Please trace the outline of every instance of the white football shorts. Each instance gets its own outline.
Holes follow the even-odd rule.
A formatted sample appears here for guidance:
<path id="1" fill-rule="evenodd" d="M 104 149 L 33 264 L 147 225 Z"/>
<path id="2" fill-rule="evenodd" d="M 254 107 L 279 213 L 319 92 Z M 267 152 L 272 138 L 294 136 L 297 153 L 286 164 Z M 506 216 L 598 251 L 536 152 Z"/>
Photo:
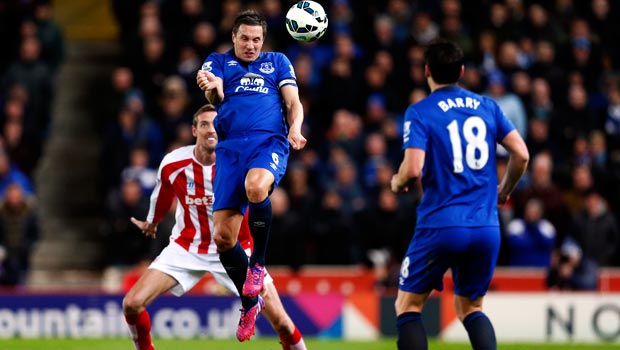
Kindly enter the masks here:
<path id="1" fill-rule="evenodd" d="M 219 259 L 219 254 L 215 253 L 203 254 L 191 253 L 184 249 L 172 241 L 149 266 L 148 268 L 157 270 L 167 274 L 174 278 L 179 283 L 169 290 L 174 296 L 181 296 L 194 287 L 202 278 L 207 273 L 211 273 L 215 280 L 222 286 L 236 295 L 239 295 L 233 282 L 227 274 Z M 265 270 L 265 275 L 264 284 L 274 283 L 272 277 Z M 246 250 L 246 254 L 250 253 Z"/>

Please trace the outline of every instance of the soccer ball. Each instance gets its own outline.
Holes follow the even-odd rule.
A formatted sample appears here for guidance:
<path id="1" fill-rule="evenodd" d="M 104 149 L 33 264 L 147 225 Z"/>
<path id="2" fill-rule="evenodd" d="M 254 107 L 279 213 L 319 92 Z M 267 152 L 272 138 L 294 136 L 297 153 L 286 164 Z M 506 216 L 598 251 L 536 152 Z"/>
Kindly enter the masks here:
<path id="1" fill-rule="evenodd" d="M 306 42 L 314 41 L 320 38 L 325 32 L 328 26 L 328 18 L 322 6 L 318 2 L 306 0 L 304 1 L 300 1 L 293 5 L 288 11 L 286 15 L 286 28 L 290 35 L 296 40 Z"/>

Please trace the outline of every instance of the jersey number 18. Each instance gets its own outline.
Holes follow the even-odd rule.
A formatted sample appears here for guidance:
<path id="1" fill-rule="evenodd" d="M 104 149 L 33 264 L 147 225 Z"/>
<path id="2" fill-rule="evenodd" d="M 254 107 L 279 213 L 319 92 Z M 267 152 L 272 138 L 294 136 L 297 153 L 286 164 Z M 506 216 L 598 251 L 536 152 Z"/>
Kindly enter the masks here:
<path id="1" fill-rule="evenodd" d="M 488 161 L 489 157 L 489 146 L 486 140 L 487 131 L 485 122 L 478 116 L 471 116 L 464 121 L 462 128 L 463 137 L 466 143 L 465 156 L 465 162 L 470 169 L 477 170 L 482 169 Z M 463 159 L 462 144 L 457 120 L 454 120 L 447 125 L 453 154 L 453 173 L 460 173 L 464 172 Z M 477 132 L 473 132 L 475 128 Z"/>

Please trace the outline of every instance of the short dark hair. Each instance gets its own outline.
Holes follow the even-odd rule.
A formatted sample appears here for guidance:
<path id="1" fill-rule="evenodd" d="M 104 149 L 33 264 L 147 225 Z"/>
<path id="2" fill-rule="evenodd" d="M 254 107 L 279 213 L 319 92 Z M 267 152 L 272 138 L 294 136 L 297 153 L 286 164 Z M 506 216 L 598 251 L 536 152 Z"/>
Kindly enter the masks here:
<path id="1" fill-rule="evenodd" d="M 237 35 L 239 27 L 243 24 L 251 26 L 261 26 L 263 30 L 263 38 L 266 37 L 267 31 L 267 23 L 266 18 L 255 10 L 249 9 L 251 10 L 246 10 L 241 12 L 235 17 L 233 26 L 232 31 L 235 35 Z"/>
<path id="2" fill-rule="evenodd" d="M 215 106 L 212 104 L 205 104 L 196 111 L 193 116 L 192 123 L 193 126 L 197 126 L 198 122 L 198 116 L 201 114 L 206 112 L 217 111 Z"/>
<path id="3" fill-rule="evenodd" d="M 443 39 L 436 39 L 427 44 L 424 56 L 431 75 L 434 81 L 439 84 L 452 84 L 457 82 L 460 78 L 461 70 L 464 63 L 464 56 L 460 47 L 453 42 Z"/>

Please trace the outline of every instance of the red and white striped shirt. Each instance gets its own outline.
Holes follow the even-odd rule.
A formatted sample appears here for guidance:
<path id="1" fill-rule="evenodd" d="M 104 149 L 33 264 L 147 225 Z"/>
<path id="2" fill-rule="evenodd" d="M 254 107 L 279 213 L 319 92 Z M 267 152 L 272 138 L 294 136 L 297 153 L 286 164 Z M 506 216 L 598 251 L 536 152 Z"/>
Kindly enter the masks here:
<path id="1" fill-rule="evenodd" d="M 213 184 L 215 169 L 215 164 L 203 165 L 197 161 L 194 155 L 194 145 L 179 148 L 167 154 L 161 162 L 157 176 L 157 183 L 151 195 L 149 213 L 147 217 L 147 222 L 159 224 L 172 205 L 172 201 L 176 198 L 177 203 L 175 215 L 175 223 L 169 239 L 190 252 L 202 254 L 217 253 L 217 247 L 213 240 L 213 203 L 214 199 Z M 253 249 L 253 243 L 245 217 L 238 237 L 243 249 Z"/>

